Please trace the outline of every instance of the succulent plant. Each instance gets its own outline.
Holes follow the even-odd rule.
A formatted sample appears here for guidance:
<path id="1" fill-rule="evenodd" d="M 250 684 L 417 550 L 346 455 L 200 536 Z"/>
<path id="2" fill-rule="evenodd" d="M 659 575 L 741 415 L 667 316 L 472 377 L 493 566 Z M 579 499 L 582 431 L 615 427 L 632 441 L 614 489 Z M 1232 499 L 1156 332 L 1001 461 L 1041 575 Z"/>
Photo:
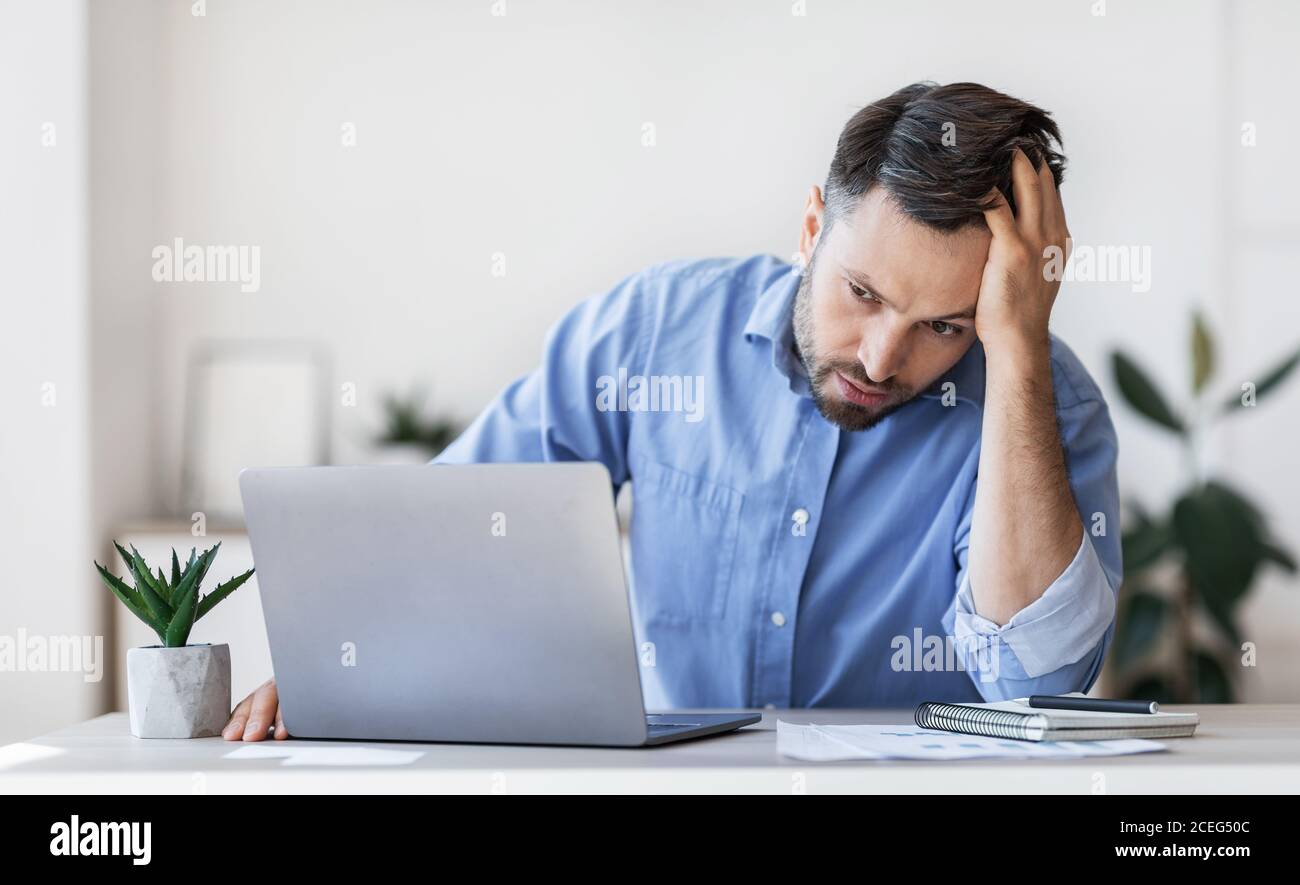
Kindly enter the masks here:
<path id="1" fill-rule="evenodd" d="M 425 449 L 431 458 L 438 455 L 459 435 L 461 428 L 452 421 L 440 418 L 426 418 L 423 409 L 425 394 L 422 389 L 417 388 L 404 398 L 394 394 L 385 395 L 383 405 L 386 423 L 385 429 L 376 441 L 384 445 L 411 444 Z"/>
<path id="2" fill-rule="evenodd" d="M 185 647 L 194 623 L 245 582 L 254 573 L 251 569 L 222 583 L 209 593 L 200 597 L 200 586 L 220 547 L 220 542 L 199 555 L 193 548 L 186 565 L 182 568 L 175 549 L 172 550 L 170 580 L 165 576 L 162 567 L 153 573 L 133 545 L 129 553 L 114 540 L 114 545 L 126 564 L 135 586 L 129 586 L 96 561 L 95 566 L 107 586 L 129 611 L 146 624 L 157 634 L 166 648 Z"/>

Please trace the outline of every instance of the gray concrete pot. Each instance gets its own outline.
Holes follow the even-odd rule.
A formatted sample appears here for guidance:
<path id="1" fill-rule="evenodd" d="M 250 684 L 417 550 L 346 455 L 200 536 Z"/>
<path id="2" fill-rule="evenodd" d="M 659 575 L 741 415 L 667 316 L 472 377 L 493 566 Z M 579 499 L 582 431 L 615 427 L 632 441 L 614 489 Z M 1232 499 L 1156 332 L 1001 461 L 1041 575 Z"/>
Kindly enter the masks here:
<path id="1" fill-rule="evenodd" d="M 187 738 L 219 735 L 229 719 L 231 708 L 230 655 L 228 644 L 203 644 L 172 648 L 149 646 L 128 649 L 127 658 L 130 731 L 136 738 Z"/>

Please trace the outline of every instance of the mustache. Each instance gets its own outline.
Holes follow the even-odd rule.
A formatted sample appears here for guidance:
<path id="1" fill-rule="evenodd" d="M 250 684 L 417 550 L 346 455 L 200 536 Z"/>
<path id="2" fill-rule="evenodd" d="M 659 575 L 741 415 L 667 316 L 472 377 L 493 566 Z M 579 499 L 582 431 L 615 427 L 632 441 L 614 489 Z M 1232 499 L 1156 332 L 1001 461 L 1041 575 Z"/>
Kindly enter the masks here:
<path id="1" fill-rule="evenodd" d="M 819 383 L 829 377 L 832 372 L 837 372 L 868 389 L 879 391 L 886 394 L 904 394 L 908 392 L 906 388 L 892 381 L 878 383 L 871 380 L 860 362 L 834 362 L 824 363 L 817 368 L 815 380 Z"/>

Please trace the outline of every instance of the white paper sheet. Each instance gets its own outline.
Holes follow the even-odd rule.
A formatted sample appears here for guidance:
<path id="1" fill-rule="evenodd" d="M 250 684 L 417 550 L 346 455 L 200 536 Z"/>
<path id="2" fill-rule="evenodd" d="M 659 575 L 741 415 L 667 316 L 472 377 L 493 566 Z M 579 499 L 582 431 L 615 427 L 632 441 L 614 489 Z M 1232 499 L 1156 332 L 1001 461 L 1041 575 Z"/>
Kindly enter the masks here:
<path id="1" fill-rule="evenodd" d="M 284 758 L 283 766 L 383 766 L 406 765 L 415 761 L 423 755 L 423 751 L 408 751 L 366 747 L 330 746 L 285 746 L 276 742 L 270 742 L 263 744 L 250 744 L 235 750 L 221 758 L 239 760 Z"/>
<path id="2" fill-rule="evenodd" d="M 1036 742 L 999 738 L 990 738 L 921 729 L 912 724 L 888 725 L 802 725 L 777 720 L 777 745 L 779 754 L 807 761 L 831 761 L 853 759 L 897 759 L 946 760 L 985 758 L 1069 758 L 1122 755 L 1166 750 L 1165 744 L 1145 739 L 1089 741 Z"/>

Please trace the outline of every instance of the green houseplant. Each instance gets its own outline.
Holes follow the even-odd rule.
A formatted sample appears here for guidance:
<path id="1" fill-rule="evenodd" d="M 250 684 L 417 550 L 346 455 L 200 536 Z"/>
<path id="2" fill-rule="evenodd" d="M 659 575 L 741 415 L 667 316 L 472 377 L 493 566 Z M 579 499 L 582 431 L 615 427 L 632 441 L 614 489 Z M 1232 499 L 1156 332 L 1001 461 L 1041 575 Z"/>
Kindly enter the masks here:
<path id="1" fill-rule="evenodd" d="M 1228 398 L 1216 399 L 1207 390 L 1216 369 L 1215 343 L 1201 314 L 1193 314 L 1191 333 L 1191 404 L 1177 411 L 1135 361 L 1120 351 L 1112 354 L 1112 369 L 1122 397 L 1135 411 L 1171 434 L 1181 445 L 1188 469 L 1187 487 L 1164 513 L 1152 514 L 1131 500 L 1122 538 L 1124 582 L 1112 659 L 1118 695 L 1177 703 L 1231 702 L 1235 697 L 1232 662 L 1245 650 L 1236 614 L 1261 568 L 1271 564 L 1295 573 L 1296 559 L 1270 535 L 1264 515 L 1251 501 L 1224 481 L 1203 474 L 1199 454 L 1207 431 L 1219 420 L 1250 407 L 1281 384 L 1300 362 L 1299 350 Z M 1210 640 L 1199 638 L 1194 623 L 1205 620 L 1212 628 Z"/>
<path id="2" fill-rule="evenodd" d="M 385 427 L 374 442 L 383 447 L 409 449 L 414 451 L 420 460 L 428 460 L 438 455 L 459 435 L 460 427 L 450 420 L 439 418 L 425 418 L 423 405 L 425 397 L 424 391 L 417 388 L 404 397 L 393 394 L 386 395 L 383 402 Z"/>
<path id="3" fill-rule="evenodd" d="M 230 711 L 230 662 L 228 645 L 191 645 L 187 643 L 194 624 L 250 578 L 253 568 L 222 583 L 204 596 L 200 587 L 220 547 L 220 542 L 200 554 L 193 550 L 183 568 L 174 548 L 172 552 L 170 578 L 160 566 L 155 573 L 132 545 L 130 552 L 113 542 L 126 565 L 132 584 L 120 579 L 96 561 L 95 566 L 105 584 L 119 601 L 157 634 L 162 644 L 129 649 L 127 659 L 129 709 L 132 734 L 142 738 L 181 738 L 217 735 L 226 722 Z"/>

